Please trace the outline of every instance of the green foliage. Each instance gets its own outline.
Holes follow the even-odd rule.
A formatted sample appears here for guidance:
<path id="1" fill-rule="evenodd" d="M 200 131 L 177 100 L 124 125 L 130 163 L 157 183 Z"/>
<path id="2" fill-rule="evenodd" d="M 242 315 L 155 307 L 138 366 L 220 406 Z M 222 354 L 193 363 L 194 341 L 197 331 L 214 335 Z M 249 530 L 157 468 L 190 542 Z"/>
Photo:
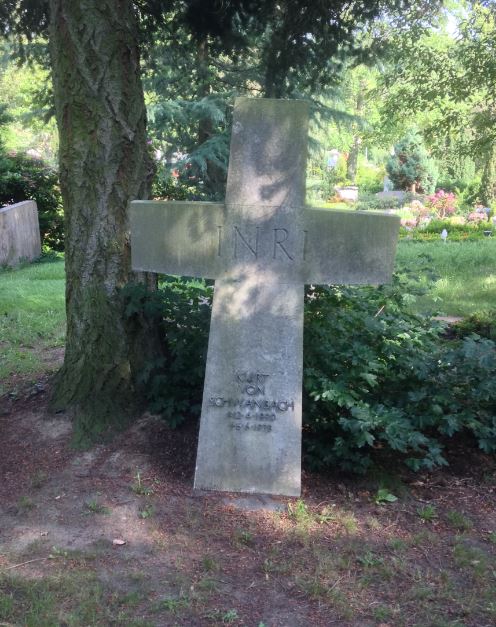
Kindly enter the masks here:
<path id="1" fill-rule="evenodd" d="M 435 186 L 438 174 L 436 166 L 434 162 L 429 156 L 424 146 L 422 136 L 416 131 L 411 131 L 394 146 L 394 153 L 387 162 L 386 167 L 387 172 L 396 189 L 405 190 L 417 191 L 425 193 L 430 193 L 434 191 Z"/>
<path id="2" fill-rule="evenodd" d="M 471 222 L 463 224 L 451 222 L 450 220 L 445 220 L 433 219 L 427 224 L 413 230 L 414 231 L 401 228 L 400 233 L 400 237 L 413 237 L 414 240 L 425 241 L 439 241 L 441 232 L 445 229 L 448 233 L 448 241 L 452 242 L 473 241 L 477 241 L 486 238 L 486 232 L 492 231 L 492 225 L 485 221 L 479 222 Z"/>
<path id="3" fill-rule="evenodd" d="M 63 250 L 63 215 L 61 195 L 56 171 L 42 161 L 21 153 L 12 153 L 4 154 L 0 154 L 0 205 L 9 204 L 31 199 L 37 200 L 41 236 L 43 247 L 57 251 Z"/>
<path id="4" fill-rule="evenodd" d="M 476 177 L 468 182 L 465 186 L 459 186 L 460 191 L 459 195 L 460 199 L 459 201 L 461 206 L 465 208 L 470 208 L 475 206 L 479 202 L 481 191 L 481 179 Z"/>
<path id="5" fill-rule="evenodd" d="M 383 192 L 383 187 L 384 173 L 383 169 L 377 167 L 370 164 L 359 164 L 356 179 L 356 185 L 358 185 L 360 192 L 371 193 Z"/>
<path id="6" fill-rule="evenodd" d="M 29 374 L 47 369 L 46 351 L 52 351 L 63 346 L 65 333 L 64 262 L 59 260 L 54 263 L 41 262 L 12 270 L 0 270 L 0 347 L 0 396 L 9 390 L 9 385 L 18 383 Z M 8 382 L 11 374 L 16 375 L 13 382 Z"/>
<path id="7" fill-rule="evenodd" d="M 386 488 L 379 488 L 374 499 L 374 502 L 379 505 L 390 503 L 397 501 L 398 497 L 393 494 Z"/>
<path id="8" fill-rule="evenodd" d="M 383 211 L 393 209 L 400 209 L 405 202 L 409 202 L 408 198 L 414 198 L 413 194 L 407 194 L 401 199 L 396 197 L 386 198 L 379 198 L 371 194 L 360 194 L 358 202 L 355 205 L 355 209 L 360 211 L 371 210 L 376 210 Z"/>
<path id="9" fill-rule="evenodd" d="M 425 281 L 434 278 L 424 258 L 416 265 L 410 260 L 409 269 L 396 274 L 392 284 L 378 288 L 325 286 L 308 289 L 306 305 L 304 367 L 304 442 L 307 461 L 314 467 L 336 466 L 355 472 L 363 471 L 370 466 L 379 449 L 397 453 L 412 469 L 429 468 L 446 463 L 442 453 L 444 440 L 461 431 L 472 433 L 480 447 L 487 452 L 496 451 L 496 388 L 492 383 L 496 375 L 496 348 L 492 341 L 473 335 L 451 343 L 442 338 L 442 325 L 436 326 L 431 319 L 412 312 L 415 300 L 425 294 Z M 139 285 L 127 289 L 128 315 L 133 316 L 145 309 L 160 320 L 166 357 L 144 370 L 143 379 L 151 409 L 162 414 L 171 426 L 177 426 L 187 418 L 199 416 L 205 363 L 212 291 L 205 283 L 169 278 L 157 292 L 148 295 Z"/>
<path id="10" fill-rule="evenodd" d="M 131 318 L 142 313 L 155 319 L 160 326 L 162 334 L 164 356 L 147 365 L 141 373 L 141 382 L 149 403 L 150 411 L 162 414 L 170 426 L 174 427 L 180 425 L 190 416 L 199 416 L 202 397 L 202 384 L 205 367 L 212 294 L 212 288 L 202 281 L 184 280 L 177 277 L 167 277 L 158 290 L 149 294 L 143 285 L 130 285 L 125 288 L 124 293 L 127 302 L 126 315 Z"/>
<path id="11" fill-rule="evenodd" d="M 463 532 L 469 531 L 473 526 L 473 522 L 467 517 L 463 514 L 455 510 L 450 510 L 447 515 L 448 522 L 454 527 Z"/>
<path id="12" fill-rule="evenodd" d="M 483 310 L 470 315 L 462 320 L 452 327 L 452 330 L 460 337 L 465 337 L 474 334 L 476 334 L 481 337 L 496 341 L 496 309 L 490 310 Z"/>
<path id="13" fill-rule="evenodd" d="M 371 463 L 370 452 L 384 441 L 392 448 L 403 452 L 410 448 L 420 450 L 426 443 L 424 437 L 409 421 L 404 411 L 393 402 L 388 406 L 386 399 L 381 397 L 386 379 L 389 387 L 388 393 L 405 399 L 405 382 L 414 378 L 423 368 L 422 357 L 418 359 L 419 348 L 433 350 L 437 336 L 427 321 L 408 311 L 407 305 L 422 291 L 418 285 L 409 285 L 408 276 L 396 276 L 392 286 L 384 286 L 379 289 L 324 287 L 315 288 L 308 301 L 306 311 L 304 377 L 305 398 L 306 448 L 307 457 L 316 467 L 337 464 L 348 470 L 363 470 Z"/>
<path id="14" fill-rule="evenodd" d="M 425 522 L 430 522 L 437 518 L 438 514 L 435 506 L 429 504 L 424 507 L 420 507 L 416 509 L 419 518 Z"/>
<path id="15" fill-rule="evenodd" d="M 106 507 L 100 503 L 97 499 L 94 499 L 89 501 L 84 504 L 84 514 L 101 514 L 108 515 L 110 512 L 109 508 Z"/>
<path id="16" fill-rule="evenodd" d="M 317 170 L 318 179 L 314 179 L 307 187 L 307 195 L 311 201 L 327 201 L 333 198 L 336 194 L 335 188 L 349 183 L 346 178 L 346 172 L 347 168 L 345 158 L 341 154 L 334 168 L 329 168 L 326 166 L 321 170 Z"/>
<path id="17" fill-rule="evenodd" d="M 227 110 L 232 98 L 231 91 L 189 101 L 158 98 L 148 106 L 149 117 L 148 130 L 154 138 L 154 144 L 164 154 L 158 165 L 154 183 L 154 196 L 167 198 L 172 191 L 175 200 L 214 200 L 222 194 L 225 184 L 229 151 L 229 140 Z M 147 82 L 152 89 L 161 89 L 161 77 L 154 76 L 148 78 Z M 176 177 L 174 182 L 171 175 L 173 171 Z M 178 191 L 181 197 L 177 196 Z"/>
<path id="18" fill-rule="evenodd" d="M 173 201 L 200 200 L 196 186 L 184 182 L 183 178 L 172 176 L 169 169 L 164 164 L 159 164 L 152 184 L 152 198 L 156 199 Z"/>
<path id="19" fill-rule="evenodd" d="M 398 452 L 412 469 L 446 464 L 442 452 L 442 441 L 463 429 L 472 432 L 483 450 L 490 451 L 496 449 L 495 389 L 491 382 L 496 375 L 496 350 L 493 342 L 473 336 L 453 346 L 440 339 L 440 330 L 432 326 L 432 321 L 410 312 L 409 303 L 423 292 L 418 282 L 407 272 L 396 276 L 393 284 L 376 289 L 324 287 L 316 288 L 307 302 L 305 336 L 305 368 L 304 373 L 306 450 L 307 458 L 314 467 L 339 465 L 343 469 L 356 472 L 368 468 L 377 449 L 386 449 Z"/>

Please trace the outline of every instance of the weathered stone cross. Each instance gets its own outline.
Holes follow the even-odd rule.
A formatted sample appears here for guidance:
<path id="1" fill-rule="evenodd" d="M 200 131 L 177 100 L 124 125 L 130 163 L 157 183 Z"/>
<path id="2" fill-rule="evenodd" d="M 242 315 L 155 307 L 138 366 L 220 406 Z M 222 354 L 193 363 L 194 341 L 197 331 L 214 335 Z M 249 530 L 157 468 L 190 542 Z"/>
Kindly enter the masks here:
<path id="1" fill-rule="evenodd" d="M 264 493 L 294 496 L 300 494 L 302 373 L 304 283 L 379 284 L 389 280 L 393 265 L 399 222 L 398 217 L 380 214 L 305 208 L 305 173 L 308 125 L 308 106 L 302 102 L 244 98 L 236 100 L 225 203 L 134 201 L 131 205 L 132 262 L 134 269 L 216 279 L 209 340 L 194 488 L 201 489 Z"/>

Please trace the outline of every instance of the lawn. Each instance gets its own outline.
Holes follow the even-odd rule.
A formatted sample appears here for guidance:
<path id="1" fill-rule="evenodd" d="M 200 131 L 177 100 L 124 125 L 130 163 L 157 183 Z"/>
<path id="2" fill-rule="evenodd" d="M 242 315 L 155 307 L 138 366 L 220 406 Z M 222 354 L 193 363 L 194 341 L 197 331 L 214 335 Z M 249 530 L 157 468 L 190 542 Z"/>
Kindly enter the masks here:
<path id="1" fill-rule="evenodd" d="M 7 390 L 5 382 L 11 375 L 25 376 L 49 369 L 53 351 L 63 346 L 65 329 L 64 288 L 64 264 L 62 260 L 39 263 L 13 270 L 0 270 L 0 395 Z M 479 311 L 496 308 L 496 240 L 488 239 L 474 242 L 418 242 L 401 240 L 398 247 L 397 267 L 411 265 L 422 255 L 429 255 L 432 259 L 432 266 L 439 276 L 433 285 L 430 296 L 417 304 L 421 310 L 430 305 L 444 315 L 463 316 Z"/>
<path id="2" fill-rule="evenodd" d="M 432 266 L 439 276 L 432 287 L 431 294 L 421 306 L 427 303 L 432 305 L 445 315 L 454 316 L 466 316 L 481 310 L 496 309 L 496 238 L 469 242 L 418 242 L 401 240 L 398 247 L 397 266 L 412 264 L 421 255 L 429 255 L 432 259 Z"/>
<path id="3" fill-rule="evenodd" d="M 53 350 L 63 346 L 65 333 L 64 281 L 64 261 L 59 260 L 55 262 L 37 263 L 17 269 L 0 271 L 0 395 L 6 391 L 5 380 L 12 375 L 27 375 L 45 370 L 50 367 L 50 355 Z"/>

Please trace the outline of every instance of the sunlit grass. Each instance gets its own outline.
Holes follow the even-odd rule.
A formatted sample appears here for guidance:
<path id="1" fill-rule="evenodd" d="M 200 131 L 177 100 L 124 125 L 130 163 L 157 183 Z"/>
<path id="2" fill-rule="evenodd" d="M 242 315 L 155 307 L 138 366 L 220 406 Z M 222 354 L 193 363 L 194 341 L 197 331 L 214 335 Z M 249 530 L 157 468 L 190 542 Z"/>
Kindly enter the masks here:
<path id="1" fill-rule="evenodd" d="M 21 375 L 47 370 L 47 365 L 43 358 L 43 352 L 47 349 L 63 345 L 65 332 L 64 278 L 64 264 L 62 260 L 50 263 L 40 263 L 12 270 L 0 270 L 0 394 L 6 390 L 2 382 L 13 373 Z M 418 304 L 420 308 L 431 305 L 445 315 L 464 316 L 478 311 L 496 308 L 496 239 L 485 239 L 473 242 L 415 242 L 403 240 L 398 244 L 397 266 L 411 266 L 420 255 L 427 254 L 432 258 L 432 265 L 440 277 L 434 284 L 430 295 Z M 332 208 L 340 208 L 337 203 L 333 203 Z"/>
<path id="2" fill-rule="evenodd" d="M 43 359 L 43 350 L 63 345 L 65 334 L 65 307 L 64 303 L 65 281 L 63 260 L 49 263 L 39 263 L 24 267 L 0 271 L 0 393 L 5 391 L 2 383 L 11 374 L 27 374 L 46 369 Z"/>
<path id="3" fill-rule="evenodd" d="M 430 295 L 425 302 L 434 303 L 435 299 L 441 299 L 434 305 L 445 315 L 461 316 L 468 315 L 478 311 L 496 308 L 496 240 L 485 239 L 480 241 L 466 242 L 424 242 L 420 243 L 403 240 L 399 242 L 397 257 L 397 267 L 413 265 L 415 259 L 422 255 L 429 255 L 432 259 L 432 266 L 440 277 L 434 284 Z"/>
<path id="4" fill-rule="evenodd" d="M 308 204 L 312 207 L 316 207 L 329 209 L 348 210 L 355 210 L 354 205 L 350 203 L 342 202 L 334 202 L 318 201 L 314 201 Z"/>

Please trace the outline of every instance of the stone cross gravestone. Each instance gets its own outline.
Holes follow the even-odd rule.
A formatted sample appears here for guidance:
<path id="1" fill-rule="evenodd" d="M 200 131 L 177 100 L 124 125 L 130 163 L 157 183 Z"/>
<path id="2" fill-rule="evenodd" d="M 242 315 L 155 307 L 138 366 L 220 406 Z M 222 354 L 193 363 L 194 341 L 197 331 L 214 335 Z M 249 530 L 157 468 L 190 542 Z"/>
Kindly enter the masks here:
<path id="1" fill-rule="evenodd" d="M 216 279 L 215 283 L 194 488 L 296 496 L 300 494 L 301 472 L 301 427 L 304 283 L 379 284 L 390 280 L 400 219 L 391 215 L 305 208 L 305 176 L 308 123 L 308 110 L 305 102 L 240 98 L 235 105 L 225 203 L 135 201 L 131 203 L 131 240 L 133 269 Z"/>

